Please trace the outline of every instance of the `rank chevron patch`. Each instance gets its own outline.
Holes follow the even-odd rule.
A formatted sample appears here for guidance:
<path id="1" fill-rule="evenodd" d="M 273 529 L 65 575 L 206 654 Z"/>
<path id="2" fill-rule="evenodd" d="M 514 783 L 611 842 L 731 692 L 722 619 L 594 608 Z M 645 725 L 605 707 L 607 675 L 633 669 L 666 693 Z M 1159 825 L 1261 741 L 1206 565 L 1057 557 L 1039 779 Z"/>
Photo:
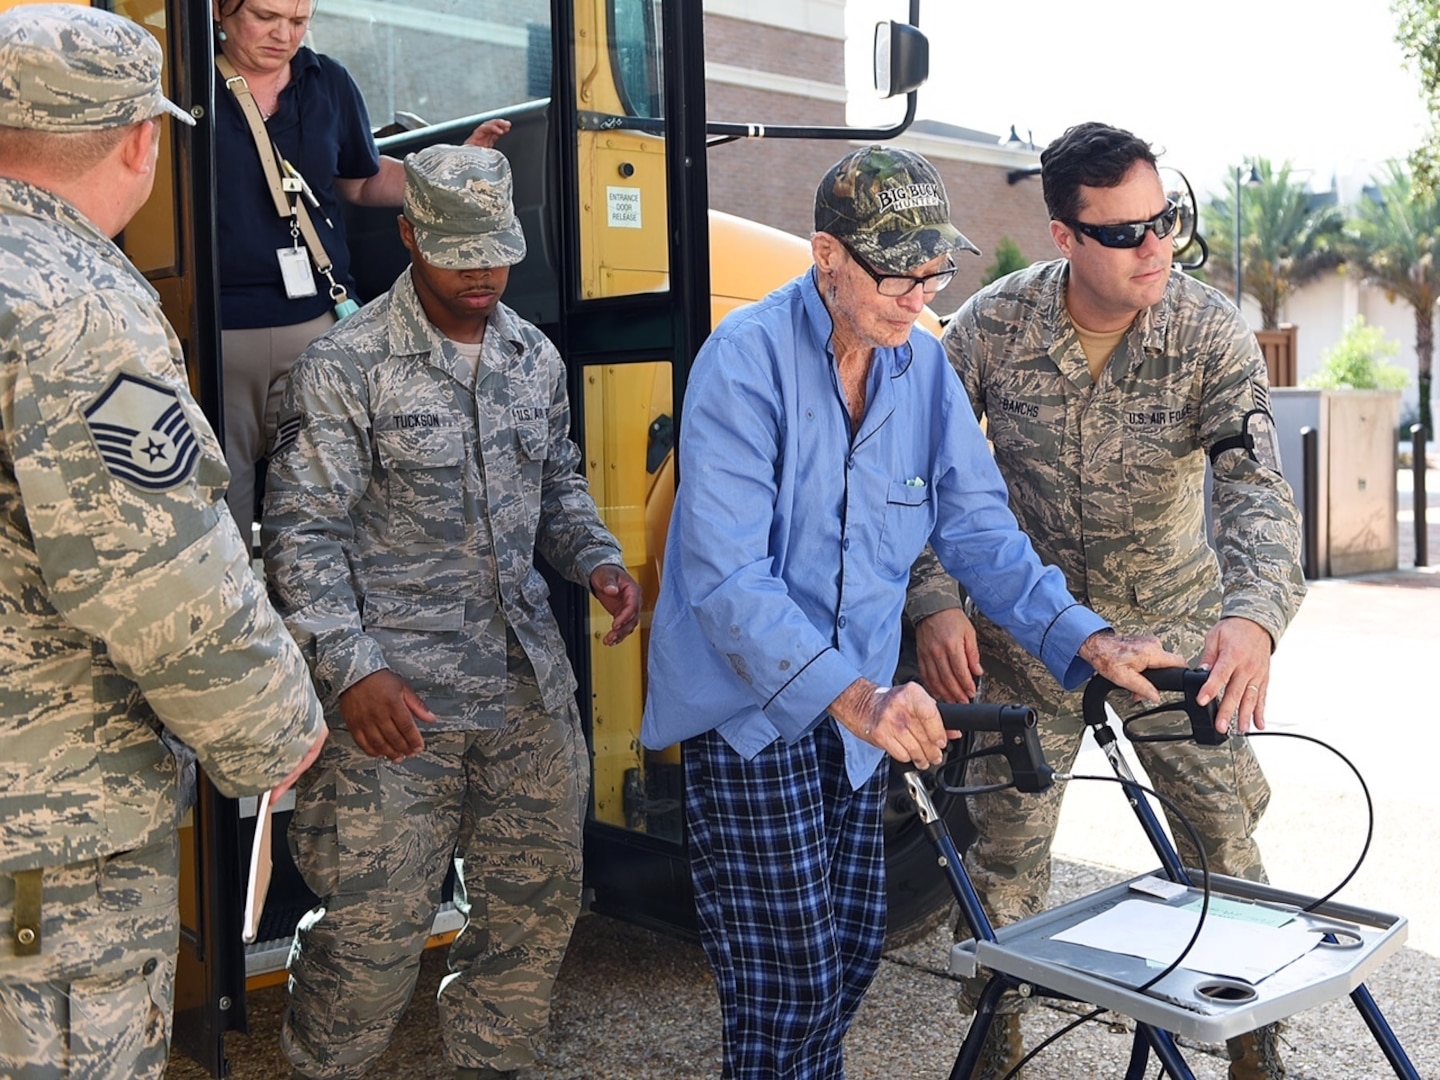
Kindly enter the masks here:
<path id="1" fill-rule="evenodd" d="M 146 490 L 166 490 L 188 479 L 201 450 L 174 389 L 122 372 L 85 412 L 86 421 L 107 470 L 116 478 Z"/>

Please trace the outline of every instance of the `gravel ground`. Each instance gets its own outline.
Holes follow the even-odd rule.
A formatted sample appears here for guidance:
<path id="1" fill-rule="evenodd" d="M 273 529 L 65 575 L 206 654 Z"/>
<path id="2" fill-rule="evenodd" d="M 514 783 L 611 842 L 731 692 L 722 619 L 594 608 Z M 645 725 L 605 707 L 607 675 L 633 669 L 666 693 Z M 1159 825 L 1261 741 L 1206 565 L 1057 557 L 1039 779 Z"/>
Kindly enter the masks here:
<path id="1" fill-rule="evenodd" d="M 1366 983 L 1422 1078 L 1440 1080 L 1440 872 L 1432 855 L 1440 849 L 1440 789 L 1422 765 L 1435 757 L 1436 660 L 1440 655 L 1440 573 L 1410 573 L 1318 582 L 1274 657 L 1270 695 L 1271 728 L 1301 730 L 1343 747 L 1368 778 L 1376 806 L 1376 835 L 1365 867 L 1339 898 L 1348 903 L 1407 916 L 1409 943 Z M 590 914 L 581 918 L 558 983 L 545 1061 L 524 1080 L 708 1080 L 719 1075 L 718 1009 L 706 961 L 698 946 Z M 889 953 L 846 1041 L 850 1079 L 946 1078 L 966 1029 L 954 1005 L 956 984 L 948 973 L 949 935 L 943 928 L 917 945 Z M 1364 837 L 1354 778 L 1293 740 L 1267 739 L 1255 743 L 1276 793 L 1259 836 L 1273 882 L 1287 889 L 1318 896 L 1344 876 Z M 1083 895 L 1157 865 L 1112 785 L 1090 784 L 1069 794 L 1058 837 L 1054 903 Z M 1289 1080 L 1375 1080 L 1394 1075 L 1347 997 L 1293 1016 L 1284 1031 Z M 375 1078 L 447 1079 L 434 1003 L 444 954 L 428 953 L 415 998 Z M 1027 1080 L 1123 1077 L 1131 1043 L 1125 1020 L 1110 1016 L 1110 1023 L 1088 1023 L 1039 1055 L 1022 1075 Z M 289 1070 L 277 1044 L 286 991 L 281 986 L 249 995 L 250 1034 L 227 1037 L 232 1080 L 288 1080 Z M 1023 1031 L 1029 1047 L 1077 1014 L 1044 1005 L 1028 1013 Z M 1224 1080 L 1226 1069 L 1221 1047 L 1187 1047 L 1185 1058 L 1199 1080 Z M 166 1080 L 205 1080 L 205 1070 L 177 1056 Z M 1107 771 L 1087 750 L 1077 771 Z"/>
<path id="2" fill-rule="evenodd" d="M 706 960 L 696 945 L 600 916 L 587 915 L 580 921 L 559 980 L 544 1063 L 526 1075 L 526 1080 L 708 1080 L 719 1075 L 719 1013 Z M 949 935 L 943 928 L 918 945 L 889 953 L 847 1040 L 847 1075 L 853 1080 L 947 1077 L 966 1029 L 954 1006 L 955 982 L 948 973 Z M 1363 1080 L 1393 1076 L 1348 998 L 1296 1015 L 1284 1031 L 1289 1080 Z M 1440 961 L 1417 950 L 1404 949 L 1367 983 L 1422 1077 L 1440 1077 L 1440 1014 L 1434 997 L 1440 988 Z M 1130 1046 L 1130 1028 L 1123 1018 L 1107 1014 L 1105 1022 L 1089 1022 L 1041 1053 L 1022 1075 L 1027 1080 L 1123 1077 Z M 442 1052 L 433 997 L 443 970 L 443 951 L 434 950 L 425 958 L 419 988 L 393 1045 L 372 1076 L 426 1080 L 451 1077 Z M 250 995 L 251 1033 L 227 1037 L 232 1080 L 279 1080 L 290 1075 L 277 1041 L 285 993 L 277 987 Z M 1128 875 L 1105 867 L 1060 860 L 1056 865 L 1055 902 L 1085 894 Z M 1040 1006 L 1024 1018 L 1027 1048 L 1079 1015 L 1072 1007 Z M 1225 1080 L 1223 1048 L 1184 1044 L 1186 1059 L 1198 1080 Z M 206 1072 L 193 1063 L 176 1059 L 166 1073 L 167 1080 L 203 1080 Z"/>

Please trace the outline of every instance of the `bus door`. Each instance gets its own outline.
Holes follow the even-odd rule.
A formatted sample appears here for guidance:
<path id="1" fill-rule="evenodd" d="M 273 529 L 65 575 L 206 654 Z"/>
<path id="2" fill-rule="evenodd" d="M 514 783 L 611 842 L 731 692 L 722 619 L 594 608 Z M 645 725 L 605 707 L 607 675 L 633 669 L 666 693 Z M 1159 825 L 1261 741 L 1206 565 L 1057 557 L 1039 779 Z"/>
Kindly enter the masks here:
<path id="1" fill-rule="evenodd" d="M 511 162 L 517 208 L 527 239 L 528 257 L 512 271 L 504 301 L 550 336 L 566 361 L 574 430 L 593 495 L 647 598 L 639 631 L 615 649 L 600 646 L 610 618 L 585 590 L 551 577 L 552 599 L 579 681 L 578 699 L 593 757 L 592 796 L 586 831 L 587 900 L 591 909 L 673 929 L 694 927 L 682 816 L 679 747 L 647 752 L 639 742 L 645 656 L 675 483 L 674 449 L 688 366 L 712 324 L 711 245 L 754 253 L 762 243 L 766 257 L 748 262 L 740 288 L 726 288 L 727 305 L 759 297 L 809 263 L 807 242 L 707 211 L 707 151 L 718 143 L 747 135 L 755 125 L 706 121 L 702 7 L 693 0 L 326 0 L 315 9 L 307 45 L 340 61 L 356 80 L 368 104 L 381 152 L 398 158 L 432 143 L 461 143 L 482 118 L 506 117 L 514 126 L 497 144 Z M 284 837 L 293 801 L 287 797 L 274 812 L 273 879 L 258 939 L 246 947 L 240 937 L 246 866 L 255 827 L 255 800 L 226 800 L 201 780 L 201 796 L 182 843 L 182 939 L 174 1046 L 223 1076 L 225 1031 L 245 1029 L 245 989 L 281 982 L 295 923 L 315 902 L 290 861 Z M 153 279 L 186 346 L 193 387 L 217 431 L 222 427 L 215 248 L 216 192 L 210 110 L 216 94 L 208 7 L 175 0 L 115 0 L 114 7 L 155 31 L 166 50 L 171 97 L 195 108 L 200 125 L 166 149 L 168 166 L 145 215 L 127 230 L 127 248 Z M 387 290 L 409 259 L 399 241 L 395 209 L 347 209 L 346 221 L 360 301 Z M 883 138 L 903 130 L 914 110 L 913 92 L 905 121 L 888 131 L 770 127 L 772 134 L 794 138 Z M 459 927 L 458 913 L 447 903 L 436 922 L 432 943 L 444 942 Z"/>
<path id="2" fill-rule="evenodd" d="M 379 149 L 397 158 L 434 142 L 462 142 L 481 118 L 509 119 L 513 128 L 496 144 L 511 162 L 518 213 L 527 238 L 527 259 L 512 269 L 504 301 L 552 338 L 567 364 L 573 421 L 591 491 L 607 525 L 622 543 L 628 569 L 642 585 L 647 604 L 639 632 L 615 648 L 600 645 L 610 617 L 587 592 L 550 574 L 551 596 L 579 681 L 579 702 L 593 756 L 592 801 L 585 839 L 589 907 L 673 927 L 694 926 L 679 802 L 678 750 L 650 755 L 638 744 L 645 653 L 674 485 L 674 421 L 688 363 L 710 326 L 702 17 L 697 5 L 679 0 L 578 0 L 545 6 L 521 0 L 470 24 L 414 30 L 415 20 L 394 12 L 396 27 L 385 34 L 385 70 L 367 63 L 387 14 L 370 5 L 354 46 L 339 43 L 346 0 L 326 0 L 312 26 L 325 51 L 347 65 L 369 102 L 425 100 L 436 111 L 422 118 L 397 114 Z M 360 210 L 346 217 L 362 297 L 383 292 L 406 262 L 392 211 Z M 463 40 L 473 84 L 458 77 L 441 30 Z M 507 94 L 493 84 L 504 71 L 518 74 Z M 434 84 L 416 85 L 422 65 L 437 72 Z"/>

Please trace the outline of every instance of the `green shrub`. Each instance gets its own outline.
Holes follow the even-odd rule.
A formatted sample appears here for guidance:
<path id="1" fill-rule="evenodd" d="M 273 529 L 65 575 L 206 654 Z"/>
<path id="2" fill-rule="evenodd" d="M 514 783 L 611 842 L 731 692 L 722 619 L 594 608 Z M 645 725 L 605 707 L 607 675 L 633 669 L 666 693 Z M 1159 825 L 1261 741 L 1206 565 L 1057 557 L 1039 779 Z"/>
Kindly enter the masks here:
<path id="1" fill-rule="evenodd" d="M 1002 236 L 996 247 L 994 260 L 982 276 L 981 285 L 987 285 L 1012 272 L 1026 267 L 1031 264 L 1023 255 L 1015 242 L 1009 236 Z"/>
<path id="2" fill-rule="evenodd" d="M 1336 345 L 1322 354 L 1320 371 L 1302 381 L 1305 387 L 1324 389 L 1369 389 L 1402 390 L 1408 385 L 1411 376 L 1404 368 L 1388 361 L 1399 351 L 1399 343 L 1386 340 L 1383 328 L 1367 324 L 1362 316 L 1357 316 L 1347 327 Z"/>

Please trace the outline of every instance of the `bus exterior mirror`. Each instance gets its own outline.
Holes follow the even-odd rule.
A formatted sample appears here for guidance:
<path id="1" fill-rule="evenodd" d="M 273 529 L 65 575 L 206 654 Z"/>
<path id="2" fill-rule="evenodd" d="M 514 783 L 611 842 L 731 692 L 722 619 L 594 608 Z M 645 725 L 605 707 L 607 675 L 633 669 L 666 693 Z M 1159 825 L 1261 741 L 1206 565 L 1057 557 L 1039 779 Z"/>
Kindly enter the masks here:
<path id="1" fill-rule="evenodd" d="M 1199 219 L 1198 206 L 1193 191 L 1184 173 L 1174 167 L 1160 166 L 1158 172 L 1166 199 L 1175 204 L 1179 212 L 1177 224 L 1172 234 L 1175 262 L 1185 270 L 1192 271 L 1203 266 L 1208 257 L 1208 246 L 1199 232 Z"/>
<path id="2" fill-rule="evenodd" d="M 928 39 L 916 26 L 892 21 L 877 23 L 875 34 L 874 67 L 874 81 L 878 97 L 887 98 L 912 93 L 925 82 L 928 76 Z"/>

